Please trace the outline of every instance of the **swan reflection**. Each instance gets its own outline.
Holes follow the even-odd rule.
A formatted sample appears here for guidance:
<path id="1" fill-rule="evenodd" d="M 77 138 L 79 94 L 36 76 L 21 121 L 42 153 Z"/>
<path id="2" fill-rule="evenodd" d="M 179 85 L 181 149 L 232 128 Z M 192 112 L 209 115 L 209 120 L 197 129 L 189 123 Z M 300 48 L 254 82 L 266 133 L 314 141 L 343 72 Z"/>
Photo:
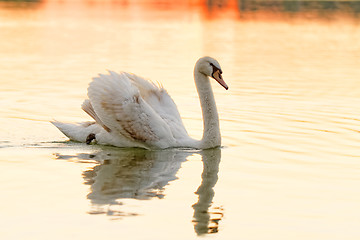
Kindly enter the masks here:
<path id="1" fill-rule="evenodd" d="M 221 152 L 220 148 L 198 151 L 174 150 L 151 151 L 139 149 L 121 149 L 105 148 L 100 151 L 90 154 L 81 153 L 74 155 L 65 155 L 57 154 L 57 159 L 62 159 L 83 162 L 93 162 L 97 164 L 82 173 L 86 184 L 90 185 L 90 193 L 86 196 L 92 203 L 92 208 L 89 214 L 104 214 L 109 216 L 113 219 L 117 219 L 125 216 L 133 216 L 138 214 L 134 212 L 124 212 L 122 207 L 124 199 L 129 199 L 148 200 L 154 198 L 162 199 L 165 195 L 165 186 L 177 179 L 176 175 L 182 164 L 190 155 L 197 154 L 201 155 L 203 164 L 202 182 L 195 193 L 198 195 L 198 201 L 193 206 L 194 211 L 193 220 L 195 232 L 199 235 L 207 233 L 214 233 L 218 231 L 218 224 L 222 217 L 222 207 L 212 207 L 214 192 L 213 188 L 218 180 L 218 175 Z"/>
<path id="2" fill-rule="evenodd" d="M 223 211 L 222 207 L 212 207 L 213 198 L 215 194 L 213 188 L 217 182 L 218 178 L 219 165 L 221 157 L 221 149 L 214 149 L 204 150 L 200 153 L 202 156 L 203 168 L 202 177 L 202 182 L 196 192 L 198 196 L 198 202 L 193 205 L 194 211 L 194 218 L 193 222 L 196 223 L 194 227 L 197 234 L 214 233 L 218 232 L 218 228 L 219 222 L 223 216 Z"/>

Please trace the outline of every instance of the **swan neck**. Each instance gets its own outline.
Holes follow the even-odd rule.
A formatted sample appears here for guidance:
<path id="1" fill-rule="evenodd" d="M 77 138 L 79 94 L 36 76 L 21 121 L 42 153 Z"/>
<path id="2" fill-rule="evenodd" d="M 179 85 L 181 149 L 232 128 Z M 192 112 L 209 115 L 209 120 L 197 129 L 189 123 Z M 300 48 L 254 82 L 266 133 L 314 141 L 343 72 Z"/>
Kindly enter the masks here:
<path id="1" fill-rule="evenodd" d="M 203 136 L 201 140 L 201 148 L 211 148 L 216 147 L 221 145 L 221 138 L 219 126 L 219 119 L 216 105 L 214 96 L 210 82 L 208 76 L 200 72 L 195 68 L 194 74 L 195 82 L 199 97 L 202 111 L 203 123 Z"/>

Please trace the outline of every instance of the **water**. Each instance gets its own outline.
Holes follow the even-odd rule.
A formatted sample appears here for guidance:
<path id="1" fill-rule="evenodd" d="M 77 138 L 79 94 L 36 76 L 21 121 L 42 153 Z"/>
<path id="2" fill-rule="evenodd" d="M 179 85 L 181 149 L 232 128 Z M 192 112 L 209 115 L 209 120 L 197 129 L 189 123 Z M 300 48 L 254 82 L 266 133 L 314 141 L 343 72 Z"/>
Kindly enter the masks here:
<path id="1" fill-rule="evenodd" d="M 336 2 L 299 4 L 269 5 L 244 1 L 239 12 L 234 0 L 222 8 L 184 1 L 174 3 L 142 1 L 119 2 L 113 1 L 54 1 L 0 2 L 0 133 L 0 190 L 1 194 L 0 217 L 0 239 L 120 239 L 194 239 L 203 237 L 217 239 L 354 239 L 360 238 L 360 191 L 358 186 L 360 179 L 360 96 L 359 78 L 360 28 L 356 5 Z M 82 121 L 90 118 L 80 110 L 90 78 L 107 69 L 128 71 L 163 83 L 177 104 L 189 133 L 199 139 L 202 133 L 200 107 L 192 78 L 193 65 L 202 55 L 210 55 L 219 60 L 224 72 L 223 76 L 230 88 L 226 92 L 221 86 L 213 85 L 220 116 L 224 148 L 204 151 L 180 150 L 149 151 L 108 147 L 69 142 L 49 121 L 55 119 L 62 121 Z"/>

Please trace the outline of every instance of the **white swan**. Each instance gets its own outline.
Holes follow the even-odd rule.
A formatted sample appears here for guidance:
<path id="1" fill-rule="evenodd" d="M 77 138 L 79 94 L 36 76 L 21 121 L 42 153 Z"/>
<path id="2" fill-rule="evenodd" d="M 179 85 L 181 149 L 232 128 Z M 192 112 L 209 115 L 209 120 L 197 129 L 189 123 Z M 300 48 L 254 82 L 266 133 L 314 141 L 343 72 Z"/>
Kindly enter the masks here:
<path id="1" fill-rule="evenodd" d="M 213 78 L 227 90 L 228 88 L 221 75 L 222 71 L 218 62 L 210 57 L 203 57 L 197 61 L 194 71 L 194 77 L 201 104 L 204 125 L 203 136 L 201 140 L 195 140 L 189 136 L 184 126 L 175 103 L 164 88 L 135 75 L 126 72 L 116 73 L 109 70 L 109 75 L 100 75 L 94 78 L 88 89 L 88 98 L 82 105 L 82 109 L 93 118 L 95 122 L 72 123 L 52 122 L 59 130 L 72 140 L 89 143 L 94 140 L 99 144 L 123 147 L 137 147 L 149 149 L 156 148 L 162 149 L 176 147 L 185 147 L 201 149 L 213 148 L 221 145 L 221 139 L 218 114 L 212 89 L 210 84 L 209 77 Z"/>

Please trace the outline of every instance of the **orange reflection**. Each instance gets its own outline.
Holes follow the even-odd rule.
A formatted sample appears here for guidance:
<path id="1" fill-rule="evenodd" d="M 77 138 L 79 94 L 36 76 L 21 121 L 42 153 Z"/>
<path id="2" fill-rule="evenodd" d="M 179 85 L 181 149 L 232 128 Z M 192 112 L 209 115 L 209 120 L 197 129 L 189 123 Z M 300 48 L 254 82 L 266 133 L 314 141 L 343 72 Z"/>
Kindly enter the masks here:
<path id="1" fill-rule="evenodd" d="M 60 10 L 66 10 L 66 14 L 76 16 L 80 16 L 84 14 L 83 8 L 94 9 L 93 16 L 105 16 L 120 14 L 131 11 L 134 18 L 140 19 L 144 19 L 157 17 L 161 19 L 191 19 L 195 17 L 199 17 L 205 19 L 216 19 L 220 18 L 256 21 L 281 21 L 285 19 L 313 19 L 336 20 L 343 18 L 358 18 L 360 11 L 360 2 L 356 1 L 273 1 L 251 0 L 179 0 L 177 1 L 165 0 L 78 0 L 74 1 L 70 0 L 35 0 L 31 1 L 0 1 L 0 7 L 25 8 L 41 8 L 52 14 L 59 14 Z"/>

